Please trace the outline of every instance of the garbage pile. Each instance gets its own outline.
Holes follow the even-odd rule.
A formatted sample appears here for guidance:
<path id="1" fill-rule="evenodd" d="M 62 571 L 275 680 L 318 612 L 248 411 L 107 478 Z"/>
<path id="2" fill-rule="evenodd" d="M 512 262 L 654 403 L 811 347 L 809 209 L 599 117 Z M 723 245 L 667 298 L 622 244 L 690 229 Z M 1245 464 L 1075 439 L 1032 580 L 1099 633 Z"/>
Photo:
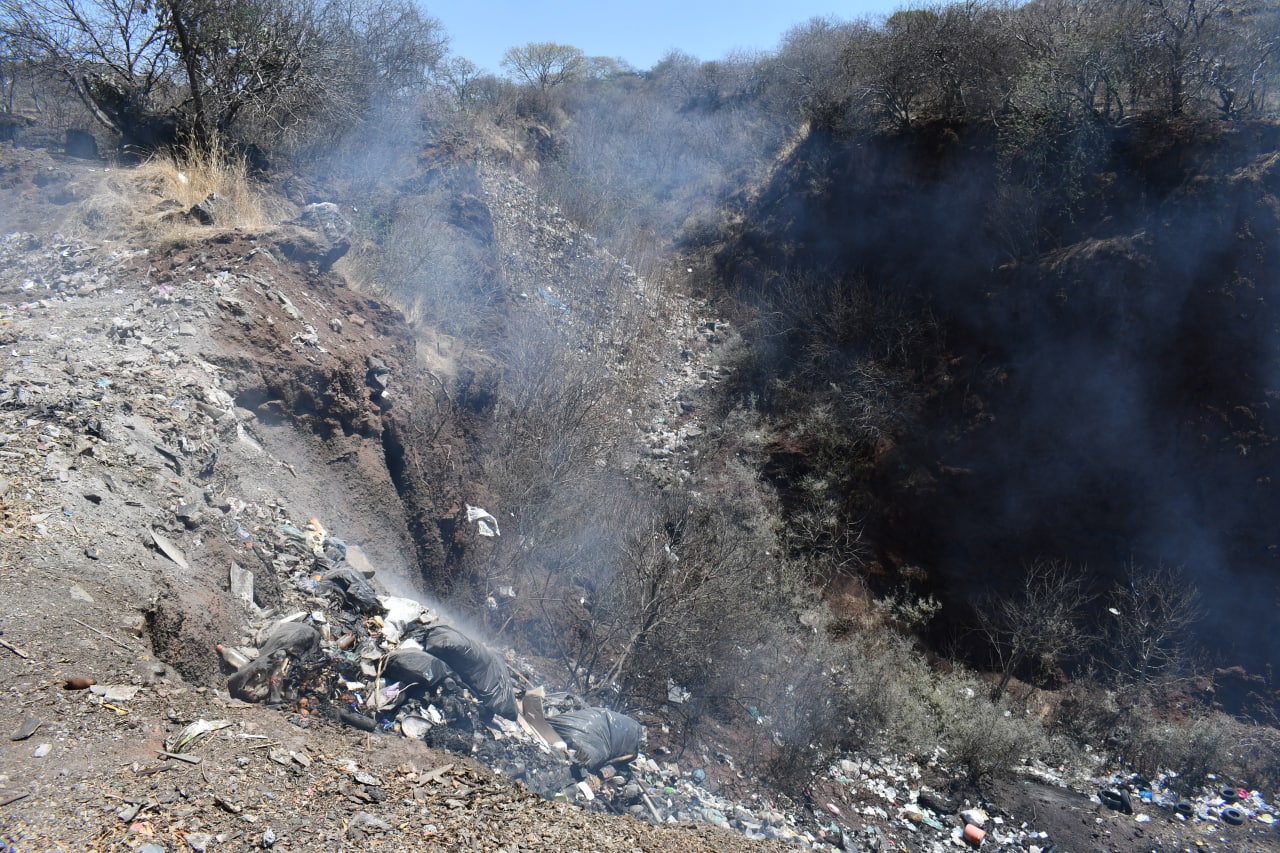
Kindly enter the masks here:
<path id="1" fill-rule="evenodd" d="M 422 740 L 432 747 L 472 754 L 545 797 L 597 803 L 618 812 L 645 798 L 631 779 L 626 765 L 639 755 L 644 734 L 639 722 L 614 710 L 588 706 L 563 693 L 549 695 L 526 677 L 514 674 L 503 656 L 472 637 L 433 608 L 413 599 L 380 594 L 367 576 L 346 562 L 347 547 L 314 519 L 303 528 L 286 523 L 276 525 L 277 545 L 295 559 L 276 562 L 290 567 L 293 594 L 285 597 L 299 608 L 286 616 L 259 610 L 252 623 L 252 645 L 223 645 L 218 648 L 231 670 L 227 687 L 233 698 L 287 709 L 292 723 L 304 727 L 320 716 L 369 732 L 382 732 Z M 237 585 L 253 583 L 238 566 Z M 661 822 L 662 816 L 652 804 L 643 810 Z"/>
<path id="2" fill-rule="evenodd" d="M 293 724 L 306 728 L 319 717 L 369 732 L 418 739 L 431 747 L 469 755 L 544 797 L 658 823 L 701 822 L 736 830 L 753 839 L 777 839 L 816 849 L 830 849 L 831 835 L 824 831 L 804 832 L 794 816 L 763 802 L 746 805 L 720 797 L 703 769 L 679 765 L 670 755 L 646 756 L 644 727 L 632 717 L 612 709 L 590 706 L 568 693 L 549 691 L 435 608 L 414 599 L 380 593 L 369 576 L 347 563 L 347 546 L 314 519 L 301 528 L 277 517 L 274 529 L 277 568 L 291 612 L 261 611 L 252 604 L 252 578 L 237 565 L 234 586 L 253 611 L 245 644 L 217 647 L 229 667 L 228 690 L 235 699 L 279 707 Z"/>
<path id="3" fill-rule="evenodd" d="M 1221 784 L 1215 775 L 1208 775 L 1209 784 L 1186 796 L 1176 773 L 1163 773 L 1149 779 L 1139 774 L 1125 776 L 1117 774 L 1098 780 L 1099 786 L 1095 799 L 1112 810 L 1131 815 L 1139 822 L 1149 822 L 1151 807 L 1156 807 L 1176 820 L 1194 823 L 1219 823 L 1234 826 L 1253 824 L 1270 830 L 1280 819 L 1280 804 L 1267 801 L 1262 792 L 1233 784 Z"/>

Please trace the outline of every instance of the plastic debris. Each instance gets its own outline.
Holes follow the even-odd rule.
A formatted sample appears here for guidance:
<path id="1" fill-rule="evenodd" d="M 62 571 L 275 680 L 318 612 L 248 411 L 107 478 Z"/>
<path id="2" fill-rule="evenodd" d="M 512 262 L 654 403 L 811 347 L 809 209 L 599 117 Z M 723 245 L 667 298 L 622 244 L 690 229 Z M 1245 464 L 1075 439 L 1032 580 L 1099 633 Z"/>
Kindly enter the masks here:
<path id="1" fill-rule="evenodd" d="M 477 531 L 481 536 L 490 537 L 500 536 L 500 529 L 496 518 L 487 510 L 467 504 L 466 509 L 468 522 L 477 522 Z"/>
<path id="2" fill-rule="evenodd" d="M 559 734 L 574 752 L 577 762 L 586 768 L 594 770 L 606 764 L 632 757 L 638 752 L 643 730 L 639 723 L 630 717 L 608 709 L 598 708 L 588 708 L 556 715 L 547 719 L 548 724 Z"/>
<path id="3" fill-rule="evenodd" d="M 423 650 L 443 661 L 476 696 L 490 713 L 514 720 L 518 716 L 518 709 L 508 670 L 502 659 L 484 645 L 473 640 L 455 628 L 445 625 L 432 625 L 417 629 L 410 634 L 421 646 Z"/>
<path id="4" fill-rule="evenodd" d="M 202 738 L 216 731 L 230 727 L 234 724 L 228 720 L 208 720 L 200 719 L 188 725 L 177 735 L 166 742 L 166 751 L 172 753 L 182 753 L 186 751 Z"/>

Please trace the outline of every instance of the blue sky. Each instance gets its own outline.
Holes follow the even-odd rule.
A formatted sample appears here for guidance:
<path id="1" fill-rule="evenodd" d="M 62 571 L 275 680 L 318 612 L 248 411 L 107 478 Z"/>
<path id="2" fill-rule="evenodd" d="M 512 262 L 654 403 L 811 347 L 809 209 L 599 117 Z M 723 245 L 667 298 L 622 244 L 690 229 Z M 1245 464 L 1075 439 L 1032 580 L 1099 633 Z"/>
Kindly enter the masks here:
<path id="1" fill-rule="evenodd" d="M 464 57 L 496 74 L 505 49 L 531 42 L 551 41 L 578 47 L 590 56 L 621 57 L 642 71 L 655 65 L 670 49 L 678 49 L 705 61 L 719 59 L 738 48 L 773 50 L 788 29 L 819 15 L 846 20 L 886 15 L 910 3 L 900 0 L 668 0 L 522 0 L 451 0 L 435 3 L 423 0 L 425 12 L 441 21 L 450 38 L 451 54 Z"/>

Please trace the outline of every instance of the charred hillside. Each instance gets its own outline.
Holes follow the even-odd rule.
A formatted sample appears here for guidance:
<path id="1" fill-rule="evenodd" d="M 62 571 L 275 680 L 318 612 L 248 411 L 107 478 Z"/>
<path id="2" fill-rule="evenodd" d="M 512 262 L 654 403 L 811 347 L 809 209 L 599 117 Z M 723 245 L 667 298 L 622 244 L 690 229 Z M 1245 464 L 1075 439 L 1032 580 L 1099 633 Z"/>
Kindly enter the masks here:
<path id="1" fill-rule="evenodd" d="M 769 412 L 786 426 L 766 468 L 799 513 L 808 499 L 794 484 L 833 459 L 843 459 L 836 509 L 846 521 L 866 519 L 875 571 L 886 586 L 907 579 L 951 602 L 973 608 L 985 594 L 1007 594 L 1031 560 L 1065 560 L 1087 572 L 1090 586 L 1101 591 L 1133 564 L 1181 566 L 1201 590 L 1208 613 L 1202 637 L 1224 661 L 1261 669 L 1277 657 L 1266 627 L 1274 610 L 1277 565 L 1276 511 L 1277 261 L 1280 250 L 1280 129 L 1273 123 L 1204 124 L 1152 120 L 1109 131 L 1090 173 L 1032 196 L 1022 169 L 989 126 L 931 125 L 896 134 L 851 140 L 815 131 L 778 167 L 766 189 L 740 212 L 742 224 L 716 257 L 732 295 L 757 315 L 736 394 L 760 393 Z M 829 431 L 812 428 L 815 407 L 840 413 Z M 974 617 L 972 609 L 946 608 L 953 616 L 940 638 Z M 888 407 L 868 417 L 869 399 Z"/>

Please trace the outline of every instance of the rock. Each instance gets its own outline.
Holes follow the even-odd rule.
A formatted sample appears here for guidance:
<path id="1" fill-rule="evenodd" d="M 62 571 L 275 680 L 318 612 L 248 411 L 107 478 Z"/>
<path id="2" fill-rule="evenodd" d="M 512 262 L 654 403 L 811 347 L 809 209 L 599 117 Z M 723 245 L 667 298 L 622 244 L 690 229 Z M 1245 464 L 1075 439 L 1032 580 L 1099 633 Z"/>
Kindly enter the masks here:
<path id="1" fill-rule="evenodd" d="M 185 834 L 185 839 L 192 850 L 202 853 L 208 848 L 213 839 L 213 835 L 208 833 L 198 832 L 190 832 Z"/>
<path id="2" fill-rule="evenodd" d="M 95 137 L 88 130 L 78 129 L 68 129 L 65 134 L 65 141 L 64 150 L 67 156 L 82 159 L 99 160 L 101 157 Z"/>
<path id="3" fill-rule="evenodd" d="M 229 206 L 224 198 L 215 193 L 210 193 L 206 198 L 189 209 L 186 215 L 188 219 L 196 222 L 201 225 L 208 226 L 214 225 L 219 219 L 228 215 L 229 211 Z"/>
<path id="4" fill-rule="evenodd" d="M 350 249 L 351 224 L 344 219 L 335 204 L 327 202 L 309 205 L 299 217 L 282 227 L 276 244 L 285 257 L 291 260 L 314 264 L 321 270 L 326 270 Z"/>
<path id="5" fill-rule="evenodd" d="M 374 831 L 388 831 L 392 829 L 391 825 L 375 816 L 363 811 L 358 811 L 351 819 L 349 823 L 350 827 L 361 832 Z"/>
<path id="6" fill-rule="evenodd" d="M 25 740 L 33 735 L 42 725 L 42 721 L 35 717 L 31 716 L 26 716 L 20 726 L 11 736 L 11 741 L 18 741 Z"/>
<path id="7" fill-rule="evenodd" d="M 307 205 L 293 223 L 320 233 L 329 241 L 334 242 L 348 238 L 352 232 L 352 224 L 343 217 L 337 204 L 330 202 L 323 202 Z"/>

